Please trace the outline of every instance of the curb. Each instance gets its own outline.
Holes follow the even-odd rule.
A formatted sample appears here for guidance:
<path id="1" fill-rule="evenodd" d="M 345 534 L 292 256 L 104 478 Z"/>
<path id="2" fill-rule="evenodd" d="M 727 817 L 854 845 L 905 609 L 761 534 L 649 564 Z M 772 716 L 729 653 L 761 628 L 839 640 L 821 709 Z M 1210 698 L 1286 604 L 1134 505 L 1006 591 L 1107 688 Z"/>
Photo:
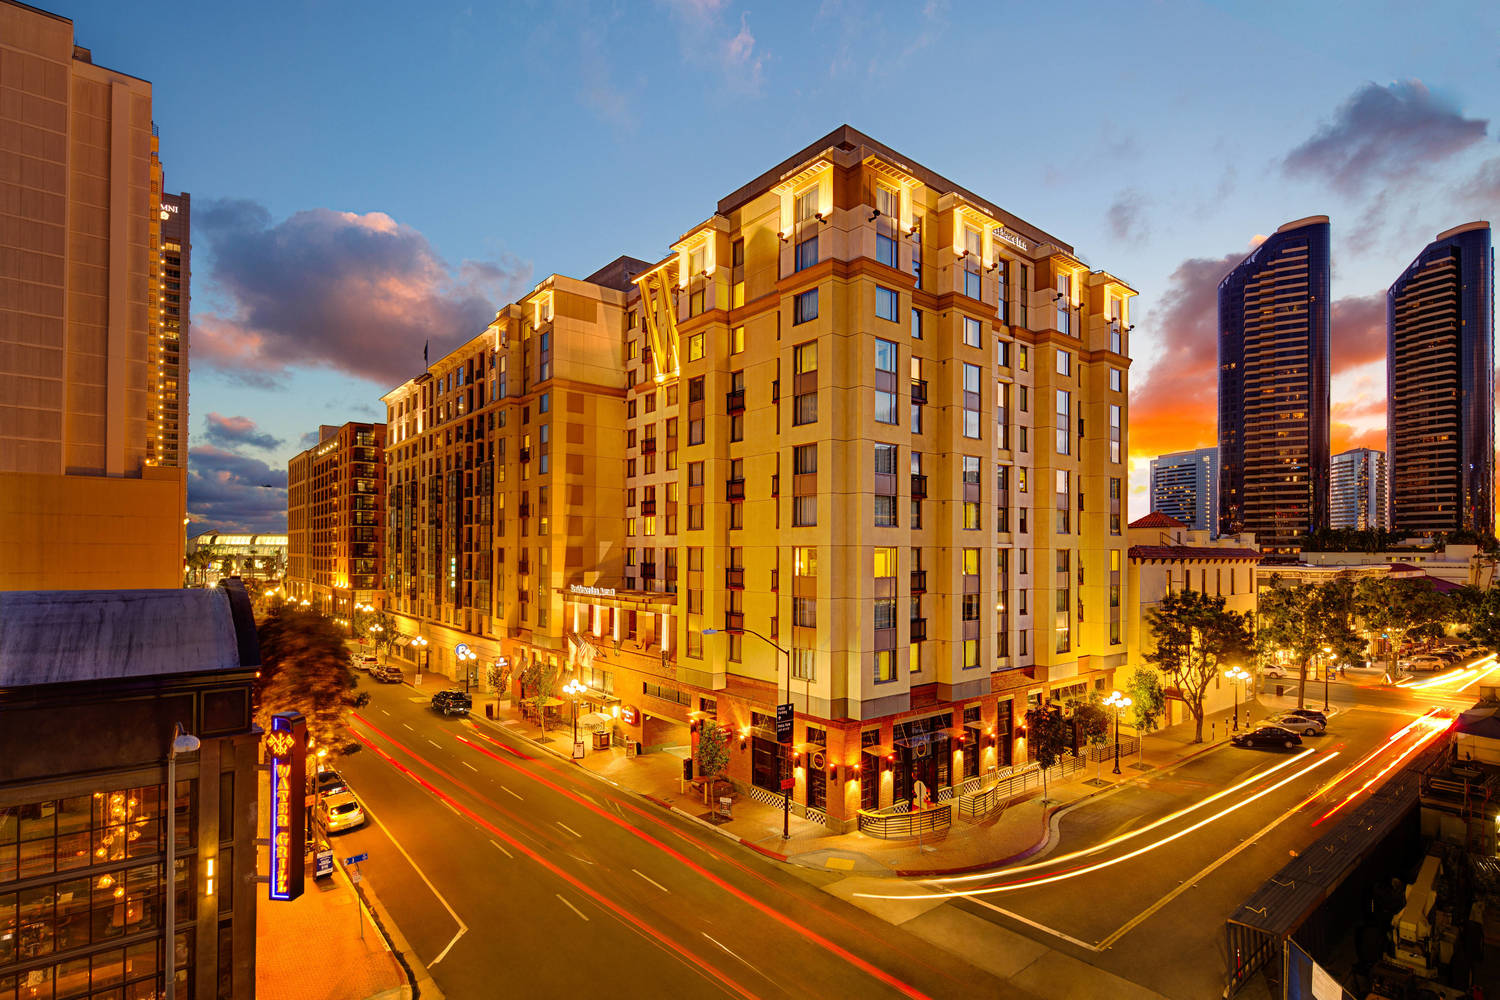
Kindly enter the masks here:
<path id="1" fill-rule="evenodd" d="M 373 890 L 353 882 L 344 863 L 336 858 L 335 863 L 338 870 L 360 901 L 369 912 L 371 920 L 406 977 L 406 986 L 399 988 L 402 994 L 416 1000 L 425 995 L 438 1000 L 443 1000 L 444 994 L 431 978 L 426 969 L 415 957 L 415 952 Z"/>

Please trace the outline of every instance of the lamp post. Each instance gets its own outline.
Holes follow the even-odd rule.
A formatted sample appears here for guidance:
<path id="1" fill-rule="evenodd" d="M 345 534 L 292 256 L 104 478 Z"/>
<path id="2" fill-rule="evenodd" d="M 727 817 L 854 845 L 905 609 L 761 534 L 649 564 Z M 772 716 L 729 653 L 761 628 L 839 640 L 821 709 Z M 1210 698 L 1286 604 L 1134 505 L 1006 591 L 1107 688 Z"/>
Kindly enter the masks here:
<path id="1" fill-rule="evenodd" d="M 1322 650 L 1324 654 L 1323 670 L 1324 676 L 1324 703 L 1323 710 L 1325 713 L 1329 711 L 1329 690 L 1330 656 L 1332 651 L 1330 646 L 1323 646 Z"/>
<path id="2" fill-rule="evenodd" d="M 175 846 L 176 758 L 178 754 L 199 751 L 201 743 L 198 737 L 185 733 L 181 724 L 175 724 L 167 759 L 167 784 L 164 804 L 166 835 L 166 854 L 164 870 L 165 914 L 165 1000 L 175 1000 L 175 874 L 176 852 Z"/>
<path id="3" fill-rule="evenodd" d="M 1240 667 L 1236 666 L 1225 672 L 1225 677 L 1231 680 L 1235 696 L 1233 726 L 1233 730 L 1238 731 L 1238 684 L 1248 680 L 1251 675 Z"/>
<path id="4" fill-rule="evenodd" d="M 478 659 L 478 654 L 465 644 L 461 644 L 455 648 L 455 660 L 458 667 L 463 670 L 465 685 L 465 692 L 468 693 L 470 689 L 470 671 L 469 664 Z"/>
<path id="5" fill-rule="evenodd" d="M 1124 708 L 1128 707 L 1133 703 L 1132 699 L 1116 690 L 1105 700 L 1104 704 L 1113 708 L 1115 713 L 1115 748 L 1113 774 L 1121 774 L 1120 763 L 1120 752 L 1119 731 L 1120 715 Z"/>
<path id="6" fill-rule="evenodd" d="M 416 662 L 417 670 L 417 681 L 420 683 L 421 674 L 428 655 L 430 655 L 428 650 L 429 642 L 425 637 L 418 636 L 411 639 L 411 644 L 415 649 L 415 653 L 421 653 L 424 661 Z M 413 661 L 417 661 L 414 653 Z"/>
<path id="7" fill-rule="evenodd" d="M 573 701 L 573 742 L 575 751 L 578 743 L 578 701 L 579 695 L 588 689 L 575 678 L 571 678 L 563 687 L 563 691 L 571 696 Z"/>
<path id="8" fill-rule="evenodd" d="M 377 637 L 371 641 L 378 652 L 380 647 L 380 634 L 384 631 L 382 626 L 378 624 L 369 627 L 369 631 Z"/>
<path id="9" fill-rule="evenodd" d="M 766 643 L 787 658 L 786 683 L 786 702 L 791 702 L 790 689 L 790 652 L 758 632 L 747 628 L 741 628 L 741 632 L 752 635 Z M 789 821 L 791 797 L 791 787 L 783 788 L 783 840 L 789 840 Z M 717 635 L 723 630 L 711 629 L 702 629 L 702 635 Z M 790 758 L 790 745 L 785 745 L 787 749 L 783 751 L 784 759 Z"/>

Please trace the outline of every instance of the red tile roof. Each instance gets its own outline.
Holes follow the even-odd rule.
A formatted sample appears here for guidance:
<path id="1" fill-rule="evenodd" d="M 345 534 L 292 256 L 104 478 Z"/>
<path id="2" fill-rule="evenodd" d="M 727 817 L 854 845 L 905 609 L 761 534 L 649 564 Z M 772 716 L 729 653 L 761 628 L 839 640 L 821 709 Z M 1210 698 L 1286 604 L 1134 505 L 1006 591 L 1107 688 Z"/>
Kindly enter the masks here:
<path id="1" fill-rule="evenodd" d="M 1135 561 L 1260 561 L 1263 557 L 1262 553 L 1254 549 L 1221 547 L 1198 545 L 1138 545 L 1129 547 L 1128 558 Z"/>
<path id="2" fill-rule="evenodd" d="M 1188 527 L 1185 523 L 1162 513 L 1154 511 L 1129 524 L 1129 528 L 1154 528 L 1171 529 Z"/>

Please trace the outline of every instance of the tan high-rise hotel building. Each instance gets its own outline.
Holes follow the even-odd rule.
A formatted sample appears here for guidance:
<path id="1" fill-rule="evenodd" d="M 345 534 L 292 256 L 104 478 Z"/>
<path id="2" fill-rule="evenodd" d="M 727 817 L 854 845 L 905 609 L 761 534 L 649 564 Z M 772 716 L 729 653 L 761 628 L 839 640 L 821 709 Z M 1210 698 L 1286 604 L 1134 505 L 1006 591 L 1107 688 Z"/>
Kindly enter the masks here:
<path id="1" fill-rule="evenodd" d="M 181 454 L 169 446 L 168 422 L 179 418 L 158 402 L 159 374 L 168 354 L 162 312 L 162 176 L 153 121 L 151 83 L 92 63 L 90 51 L 74 44 L 72 21 L 15 2 L 0 0 L 0 590 L 170 588 L 182 584 L 185 462 L 157 460 Z M 185 400 L 185 373 L 176 388 Z"/>
<path id="2" fill-rule="evenodd" d="M 730 776 L 764 796 L 780 795 L 782 766 L 773 729 L 777 702 L 795 704 L 793 794 L 796 810 L 838 828 L 854 826 L 857 812 L 909 799 L 918 780 L 936 795 L 1026 758 L 1020 722 L 1028 705 L 1108 687 L 1126 659 L 1123 630 L 1129 285 L 1084 263 L 1068 244 L 865 135 L 843 126 L 730 194 L 653 264 L 624 257 L 582 281 L 554 274 L 500 313 L 485 332 L 388 394 L 386 600 L 407 633 L 426 637 L 432 669 L 453 675 L 453 646 L 465 642 L 480 654 L 480 686 L 541 662 L 588 684 L 587 704 L 613 721 L 615 739 L 650 749 L 692 744 L 699 720 L 713 717 L 732 730 Z"/>

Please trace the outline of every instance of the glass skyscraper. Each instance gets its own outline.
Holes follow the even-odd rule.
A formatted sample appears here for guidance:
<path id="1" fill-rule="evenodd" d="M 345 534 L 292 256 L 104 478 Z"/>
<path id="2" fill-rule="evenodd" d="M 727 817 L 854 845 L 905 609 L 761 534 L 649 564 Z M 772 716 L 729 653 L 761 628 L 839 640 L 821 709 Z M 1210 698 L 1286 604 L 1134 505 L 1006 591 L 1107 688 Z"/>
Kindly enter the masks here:
<path id="1" fill-rule="evenodd" d="M 1220 467 L 1219 524 L 1221 535 L 1251 531 L 1268 551 L 1294 549 L 1297 536 L 1329 524 L 1330 228 L 1327 216 L 1314 216 L 1283 225 L 1230 272 L 1219 284 L 1219 445 Z"/>

